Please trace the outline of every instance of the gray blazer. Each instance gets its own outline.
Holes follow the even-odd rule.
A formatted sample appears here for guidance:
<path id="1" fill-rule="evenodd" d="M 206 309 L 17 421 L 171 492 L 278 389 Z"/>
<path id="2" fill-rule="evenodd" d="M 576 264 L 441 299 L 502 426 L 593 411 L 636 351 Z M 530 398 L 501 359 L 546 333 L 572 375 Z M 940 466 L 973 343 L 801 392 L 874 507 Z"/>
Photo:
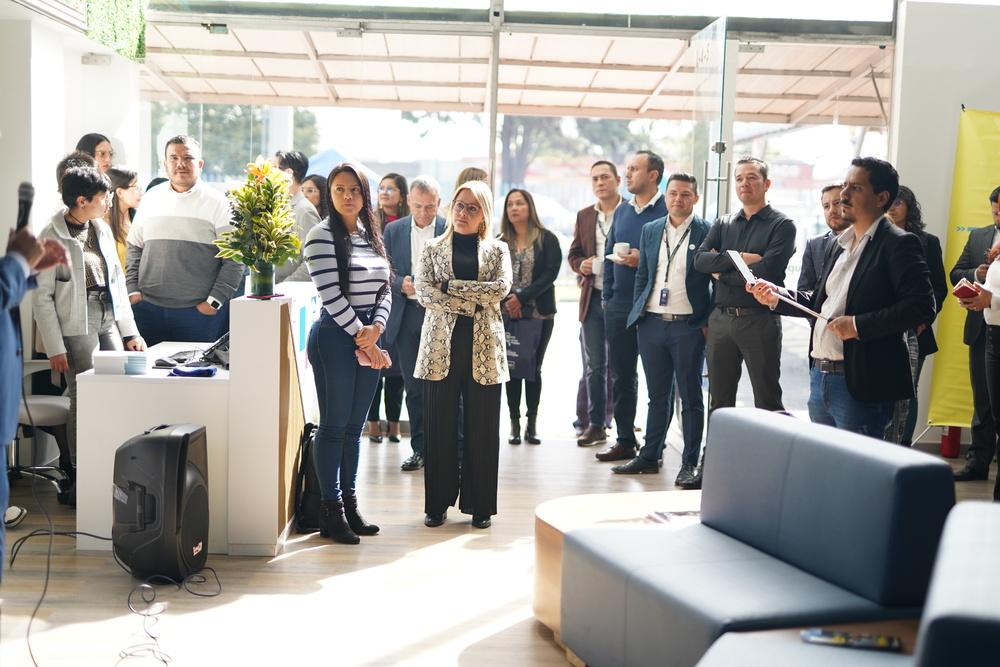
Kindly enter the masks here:
<path id="1" fill-rule="evenodd" d="M 418 302 L 410 299 L 400 291 L 404 276 L 410 276 L 415 279 L 413 268 L 413 259 L 411 255 L 411 230 L 412 216 L 406 216 L 388 224 L 383 231 L 385 249 L 393 271 L 391 283 L 391 292 L 393 305 L 384 334 L 385 343 L 389 346 L 394 344 L 399 331 L 405 310 L 414 307 L 422 307 Z M 447 222 L 443 217 L 437 215 L 434 224 L 434 237 L 440 236 L 444 231 Z"/>
<path id="2" fill-rule="evenodd" d="M 975 272 L 978 266 L 985 263 L 985 255 L 991 246 L 996 227 L 992 225 L 971 231 L 960 257 L 950 272 L 950 279 L 953 286 L 964 277 L 971 282 L 976 282 Z M 966 345 L 973 345 L 983 332 L 984 319 L 982 313 L 969 311 L 966 317 L 963 339 Z"/>

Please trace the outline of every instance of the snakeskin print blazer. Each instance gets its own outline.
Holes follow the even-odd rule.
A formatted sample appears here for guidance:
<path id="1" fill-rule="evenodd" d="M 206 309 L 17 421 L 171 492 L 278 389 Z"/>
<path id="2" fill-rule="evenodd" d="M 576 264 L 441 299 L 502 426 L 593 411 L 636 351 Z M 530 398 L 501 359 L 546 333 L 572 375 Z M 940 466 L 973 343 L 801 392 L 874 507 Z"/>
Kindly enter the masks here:
<path id="1" fill-rule="evenodd" d="M 414 377 L 437 382 L 447 377 L 450 365 L 451 338 L 457 317 L 461 315 L 474 317 L 472 378 L 479 384 L 490 385 L 507 382 L 509 378 L 506 354 L 506 341 L 499 302 L 511 291 L 512 269 L 508 245 L 495 239 L 480 240 L 478 247 L 478 281 L 455 279 L 452 264 L 452 235 L 444 235 L 425 243 L 414 285 L 418 301 L 426 310 Z M 448 280 L 448 293 L 441 292 L 440 286 Z"/>

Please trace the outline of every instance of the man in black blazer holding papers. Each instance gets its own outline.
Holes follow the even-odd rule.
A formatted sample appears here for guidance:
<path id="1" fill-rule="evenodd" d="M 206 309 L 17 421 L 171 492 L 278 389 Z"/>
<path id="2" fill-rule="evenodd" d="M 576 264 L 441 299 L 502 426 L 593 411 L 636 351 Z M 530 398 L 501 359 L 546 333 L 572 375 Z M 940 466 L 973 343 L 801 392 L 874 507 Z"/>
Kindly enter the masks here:
<path id="1" fill-rule="evenodd" d="M 801 311 L 778 299 L 778 292 L 820 313 L 823 318 L 814 322 L 810 348 L 810 387 L 809 412 L 811 420 L 881 439 L 892 414 L 893 402 L 914 396 L 908 353 L 902 333 L 934 318 L 935 302 L 920 239 L 899 229 L 884 215 L 898 193 L 898 174 L 890 163 L 874 158 L 855 158 L 841 194 L 843 220 L 853 223 L 853 228 L 842 233 L 830 247 L 818 285 L 814 291 L 791 291 L 762 280 L 748 288 L 759 302 L 784 315 L 805 316 Z"/>

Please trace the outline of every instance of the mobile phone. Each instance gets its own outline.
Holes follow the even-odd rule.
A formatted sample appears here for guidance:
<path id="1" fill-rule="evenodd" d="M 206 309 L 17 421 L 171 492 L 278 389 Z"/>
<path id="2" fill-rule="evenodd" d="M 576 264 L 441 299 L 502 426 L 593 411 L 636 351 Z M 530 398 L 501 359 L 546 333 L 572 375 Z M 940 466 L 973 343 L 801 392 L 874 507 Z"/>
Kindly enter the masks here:
<path id="1" fill-rule="evenodd" d="M 865 634 L 826 630 L 819 628 L 811 628 L 801 631 L 800 636 L 803 642 L 823 645 L 891 652 L 900 652 L 903 647 L 900 637 L 877 634 Z"/>

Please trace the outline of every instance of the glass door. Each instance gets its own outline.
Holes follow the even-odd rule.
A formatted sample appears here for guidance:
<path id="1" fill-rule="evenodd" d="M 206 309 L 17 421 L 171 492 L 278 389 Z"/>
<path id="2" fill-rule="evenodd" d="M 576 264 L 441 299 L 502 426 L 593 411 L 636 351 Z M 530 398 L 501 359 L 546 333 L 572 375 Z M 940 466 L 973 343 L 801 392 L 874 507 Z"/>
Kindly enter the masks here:
<path id="1" fill-rule="evenodd" d="M 699 213 L 710 222 L 728 211 L 728 193 L 729 161 L 724 161 L 726 148 L 723 138 L 723 104 L 725 88 L 726 42 L 726 17 L 718 19 L 691 38 L 691 48 L 695 61 L 695 83 L 692 109 L 693 115 L 692 152 L 695 175 L 699 179 L 701 194 L 701 209 Z"/>

